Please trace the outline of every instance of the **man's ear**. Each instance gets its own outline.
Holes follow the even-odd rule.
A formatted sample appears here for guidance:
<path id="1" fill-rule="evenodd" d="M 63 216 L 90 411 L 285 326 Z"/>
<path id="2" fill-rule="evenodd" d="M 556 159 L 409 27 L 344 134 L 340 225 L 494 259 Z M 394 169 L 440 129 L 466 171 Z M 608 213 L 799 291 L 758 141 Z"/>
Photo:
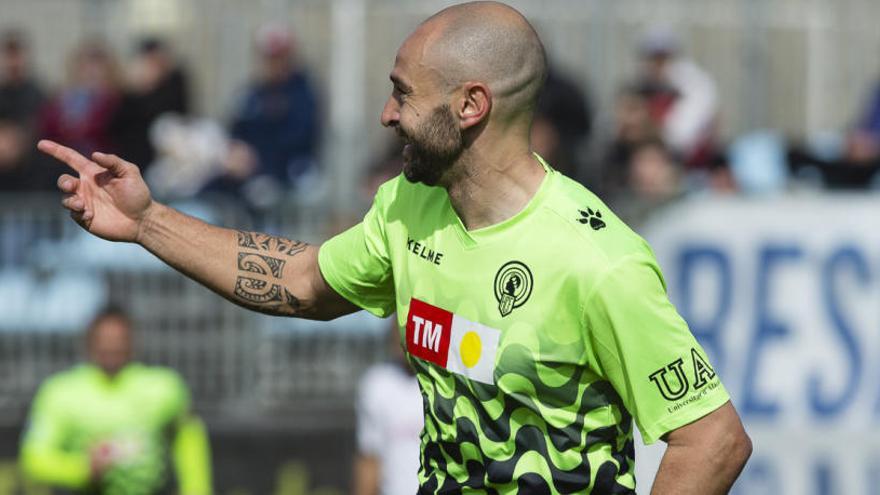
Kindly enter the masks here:
<path id="1" fill-rule="evenodd" d="M 487 120 L 492 106 L 492 96 L 491 91 L 486 84 L 479 82 L 468 82 L 463 85 L 462 89 L 463 93 L 458 110 L 458 115 L 462 129 L 467 129 Z"/>

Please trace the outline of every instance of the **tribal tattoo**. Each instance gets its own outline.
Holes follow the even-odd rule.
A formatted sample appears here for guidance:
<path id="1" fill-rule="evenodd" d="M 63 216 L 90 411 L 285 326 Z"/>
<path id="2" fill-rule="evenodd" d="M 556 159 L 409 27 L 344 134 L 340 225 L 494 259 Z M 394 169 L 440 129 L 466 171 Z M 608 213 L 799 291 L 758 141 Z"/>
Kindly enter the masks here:
<path id="1" fill-rule="evenodd" d="M 306 248 L 307 244 L 301 241 L 291 240 L 266 234 L 241 231 L 237 231 L 238 243 L 240 247 L 250 249 L 264 251 L 291 256 L 298 254 Z"/>
<path id="2" fill-rule="evenodd" d="M 283 257 L 293 257 L 306 249 L 307 243 L 264 234 L 241 231 L 237 231 L 238 246 L 242 249 L 238 254 L 237 267 L 239 272 L 234 289 L 235 296 L 242 305 L 260 312 L 283 315 L 293 315 L 299 308 L 300 302 L 281 282 L 286 261 Z"/>
<path id="3" fill-rule="evenodd" d="M 239 252 L 238 257 L 238 270 L 264 275 L 270 275 L 275 278 L 281 278 L 285 262 L 284 260 L 256 253 Z"/>

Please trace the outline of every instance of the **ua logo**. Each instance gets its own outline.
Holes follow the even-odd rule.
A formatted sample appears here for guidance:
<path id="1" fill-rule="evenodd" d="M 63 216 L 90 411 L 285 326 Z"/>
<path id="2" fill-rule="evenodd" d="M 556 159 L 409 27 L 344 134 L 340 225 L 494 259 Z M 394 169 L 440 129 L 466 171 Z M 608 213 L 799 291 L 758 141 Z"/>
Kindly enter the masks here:
<path id="1" fill-rule="evenodd" d="M 649 378 L 657 385 L 664 398 L 670 401 L 674 401 L 683 397 L 688 392 L 689 386 L 687 378 L 683 371 L 683 359 L 679 358 L 665 367 L 658 370 L 651 374 Z M 667 375 L 667 371 L 672 371 L 675 375 L 675 389 L 670 384 Z"/>
<path id="2" fill-rule="evenodd" d="M 679 400 L 687 394 L 690 388 L 689 378 L 684 371 L 684 364 L 683 359 L 679 358 L 666 366 L 657 370 L 648 377 L 658 388 L 662 396 L 667 400 L 672 401 Z M 716 376 L 715 372 L 704 358 L 695 349 L 691 348 L 691 355 L 693 366 L 693 386 L 696 391 L 700 389 Z M 670 379 L 670 371 L 675 377 Z"/>
<path id="3" fill-rule="evenodd" d="M 692 348 L 691 353 L 693 361 L 694 377 L 695 375 L 694 389 L 700 389 L 710 380 L 714 378 L 716 374 L 706 361 L 696 350 Z"/>

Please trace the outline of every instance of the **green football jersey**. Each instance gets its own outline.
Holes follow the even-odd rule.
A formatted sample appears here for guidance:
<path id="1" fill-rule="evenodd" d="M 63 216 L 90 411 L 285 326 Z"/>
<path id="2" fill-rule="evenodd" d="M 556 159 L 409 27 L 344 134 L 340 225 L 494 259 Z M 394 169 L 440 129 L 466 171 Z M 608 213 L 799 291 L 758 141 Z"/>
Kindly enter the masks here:
<path id="1" fill-rule="evenodd" d="M 682 318 L 668 300 L 660 270 L 647 243 L 624 224 L 594 194 L 542 163 L 547 173 L 538 191 L 522 211 L 502 223 L 471 231 L 464 228 L 444 189 L 410 183 L 400 176 L 382 186 L 363 222 L 323 244 L 319 256 L 320 269 L 329 284 L 345 298 L 380 317 L 397 311 L 402 344 L 417 375 L 424 401 L 425 425 L 421 440 L 420 493 L 635 493 L 633 417 L 647 443 L 720 407 L 730 398 Z"/>
<path id="2" fill-rule="evenodd" d="M 149 495 L 163 489 L 170 479 L 169 462 L 173 452 L 178 479 L 178 492 L 186 495 L 210 493 L 210 461 L 206 436 L 200 422 L 188 416 L 190 399 L 189 392 L 178 374 L 169 369 L 132 363 L 124 367 L 113 379 L 95 366 L 87 364 L 54 375 L 46 380 L 35 397 L 21 449 L 22 467 L 30 478 L 53 486 L 111 495 Z M 91 482 L 90 456 L 95 448 L 114 459 L 112 467 L 106 472 L 96 487 Z"/>

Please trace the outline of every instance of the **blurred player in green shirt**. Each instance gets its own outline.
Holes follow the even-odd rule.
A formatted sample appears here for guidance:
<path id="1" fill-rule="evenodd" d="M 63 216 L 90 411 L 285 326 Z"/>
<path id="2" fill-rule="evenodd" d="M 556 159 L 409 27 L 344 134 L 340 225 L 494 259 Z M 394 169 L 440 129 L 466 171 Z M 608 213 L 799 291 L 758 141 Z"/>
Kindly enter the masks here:
<path id="1" fill-rule="evenodd" d="M 210 453 L 207 436 L 200 420 L 189 413 L 189 392 L 178 374 L 168 368 L 150 367 L 132 361 L 132 331 L 130 319 L 120 310 L 108 309 L 97 316 L 87 331 L 88 363 L 49 377 L 40 388 L 34 400 L 21 448 L 21 466 L 26 475 L 35 481 L 76 492 L 109 495 L 149 495 L 168 492 L 172 479 L 177 479 L 177 493 L 184 495 L 206 495 L 211 493 Z M 173 464 L 173 477 L 169 464 Z"/>
<path id="2" fill-rule="evenodd" d="M 105 239 L 138 243 L 180 271 L 240 305 L 269 314 L 328 319 L 362 308 L 382 316 L 397 310 L 401 344 L 418 376 L 426 421 L 421 437 L 420 494 L 488 493 L 617 495 L 635 493 L 633 424 L 648 443 L 662 439 L 668 444 L 651 492 L 657 495 L 716 495 L 728 492 L 751 453 L 751 443 L 715 370 L 666 295 L 665 284 L 651 249 L 591 192 L 563 176 L 531 151 L 529 136 L 536 103 L 547 69 L 543 45 L 533 27 L 519 12 L 499 2 L 472 2 L 449 7 L 420 24 L 399 48 L 390 77 L 393 87 L 380 121 L 405 139 L 403 174 L 382 186 L 363 222 L 319 247 L 270 235 L 216 228 L 152 200 L 136 166 L 110 154 L 94 153 L 90 160 L 56 143 L 41 141 L 40 149 L 65 162 L 79 174 L 59 178 L 63 204 L 82 227 Z"/>

